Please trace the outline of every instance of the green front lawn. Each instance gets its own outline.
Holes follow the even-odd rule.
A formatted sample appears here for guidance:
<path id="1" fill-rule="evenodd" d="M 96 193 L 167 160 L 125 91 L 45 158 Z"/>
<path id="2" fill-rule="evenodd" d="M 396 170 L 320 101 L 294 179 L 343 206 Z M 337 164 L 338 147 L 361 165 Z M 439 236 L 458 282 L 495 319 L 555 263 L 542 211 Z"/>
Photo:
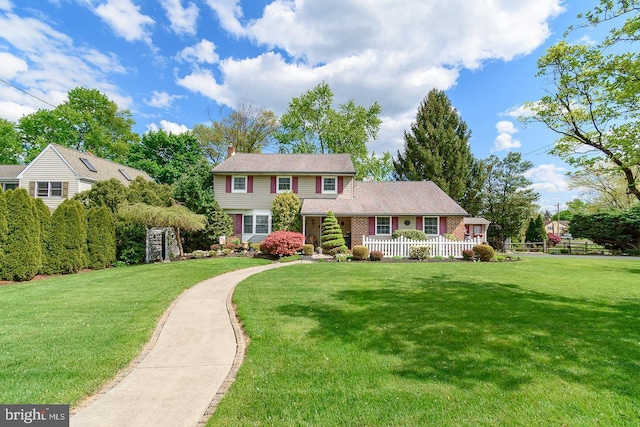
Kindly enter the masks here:
<path id="1" fill-rule="evenodd" d="M 638 260 L 529 258 L 515 263 L 439 263 L 417 264 L 333 263 L 293 266 L 251 277 L 238 287 L 234 297 L 250 341 L 248 354 L 236 380 L 207 425 L 300 426 L 333 425 L 384 426 L 640 426 L 640 264 Z"/>
<path id="2" fill-rule="evenodd" d="M 0 404 L 68 403 L 73 405 L 86 396 L 95 392 L 136 356 L 150 337 L 160 317 L 172 301 L 186 289 L 203 280 L 231 270 L 267 263 L 263 260 L 244 258 L 224 258 L 118 268 L 8 285 L 0 287 Z"/>

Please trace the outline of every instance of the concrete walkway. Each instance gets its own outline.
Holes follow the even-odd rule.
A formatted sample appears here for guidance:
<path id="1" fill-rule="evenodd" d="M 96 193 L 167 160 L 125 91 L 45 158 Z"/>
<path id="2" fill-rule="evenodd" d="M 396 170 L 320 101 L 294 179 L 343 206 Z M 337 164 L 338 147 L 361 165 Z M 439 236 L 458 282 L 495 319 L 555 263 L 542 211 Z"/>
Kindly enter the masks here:
<path id="1" fill-rule="evenodd" d="M 244 340 L 231 306 L 232 291 L 239 282 L 254 274 L 295 263 L 286 263 L 248 268 L 231 272 L 203 281 L 183 293 L 169 308 L 158 325 L 153 338 L 129 368 L 98 393 L 75 410 L 70 419 L 70 427 L 85 427 L 196 426 L 204 423 L 234 378 L 244 353 Z"/>

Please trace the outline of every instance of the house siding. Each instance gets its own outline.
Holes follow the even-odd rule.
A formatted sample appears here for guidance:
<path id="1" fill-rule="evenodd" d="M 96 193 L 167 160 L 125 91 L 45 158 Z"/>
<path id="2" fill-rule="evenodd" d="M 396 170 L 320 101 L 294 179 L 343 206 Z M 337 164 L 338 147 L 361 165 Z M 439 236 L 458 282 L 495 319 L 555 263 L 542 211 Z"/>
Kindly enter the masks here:
<path id="1" fill-rule="evenodd" d="M 41 154 L 38 159 L 30 164 L 28 168 L 23 171 L 19 186 L 29 191 L 31 182 L 45 181 L 54 182 L 64 182 L 68 183 L 68 193 L 67 197 L 43 197 L 42 200 L 46 206 L 53 210 L 67 198 L 71 198 L 75 194 L 79 192 L 79 182 L 75 174 L 69 167 L 52 149 L 48 149 Z"/>
<path id="2" fill-rule="evenodd" d="M 214 191 L 216 200 L 223 209 L 263 209 L 270 210 L 273 204 L 273 200 L 278 193 L 272 193 L 272 176 L 266 175 L 253 175 L 253 187 L 251 193 L 236 193 L 228 192 L 227 177 L 231 175 L 214 175 Z M 316 176 L 297 176 L 297 195 L 301 200 L 307 198 L 353 198 L 353 191 L 354 181 L 352 177 L 344 177 L 344 190 L 342 194 L 316 194 Z"/>

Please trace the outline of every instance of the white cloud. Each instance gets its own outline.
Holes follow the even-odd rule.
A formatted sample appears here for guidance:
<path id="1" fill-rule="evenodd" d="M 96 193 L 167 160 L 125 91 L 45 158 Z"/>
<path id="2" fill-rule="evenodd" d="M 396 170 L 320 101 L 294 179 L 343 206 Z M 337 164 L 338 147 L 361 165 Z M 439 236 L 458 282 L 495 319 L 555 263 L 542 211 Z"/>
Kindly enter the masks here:
<path id="1" fill-rule="evenodd" d="M 548 193 L 567 192 L 568 186 L 566 179 L 566 169 L 552 164 L 543 164 L 531 169 L 523 175 L 534 183 L 529 187 L 536 191 Z"/>
<path id="2" fill-rule="evenodd" d="M 10 11 L 12 10 L 13 6 L 10 0 L 0 0 L 0 10 Z"/>
<path id="3" fill-rule="evenodd" d="M 490 150 L 491 153 L 502 151 L 509 150 L 513 148 L 518 148 L 521 146 L 521 142 L 513 137 L 514 134 L 518 132 L 518 131 L 514 124 L 510 121 L 501 121 L 496 124 L 496 128 L 499 134 L 494 141 L 494 144 Z"/>
<path id="4" fill-rule="evenodd" d="M 174 32 L 178 34 L 188 34 L 192 35 L 196 33 L 196 28 L 199 11 L 198 7 L 193 3 L 189 2 L 187 7 L 183 7 L 181 0 L 161 0 L 162 7 L 167 11 L 167 16 L 171 23 L 171 27 Z"/>
<path id="5" fill-rule="evenodd" d="M 147 126 L 148 131 L 156 132 L 161 129 L 167 133 L 171 133 L 175 135 L 179 135 L 189 131 L 189 129 L 187 126 L 171 122 L 165 120 L 161 120 L 159 127 L 156 123 L 152 123 Z"/>
<path id="6" fill-rule="evenodd" d="M 178 54 L 177 59 L 189 62 L 203 63 L 214 64 L 218 62 L 219 58 L 215 50 L 216 48 L 215 44 L 209 40 L 203 39 L 197 44 L 185 48 Z"/>
<path id="7" fill-rule="evenodd" d="M 182 98 L 182 96 L 176 95 L 171 95 L 166 92 L 160 91 L 153 91 L 151 99 L 144 101 L 147 105 L 158 108 L 167 108 L 171 105 L 174 100 Z"/>
<path id="8" fill-rule="evenodd" d="M 13 55 L 9 53 L 4 52 L 0 52 L 0 64 L 2 64 L 2 67 L 0 67 L 0 77 L 4 79 L 9 80 L 13 79 L 16 75 L 20 73 L 28 70 L 28 64 L 24 60 Z"/>
<path id="9" fill-rule="evenodd" d="M 128 41 L 144 41 L 150 44 L 151 40 L 147 27 L 152 25 L 156 22 L 150 17 L 141 13 L 139 6 L 133 4 L 131 0 L 107 0 L 106 3 L 100 5 L 95 8 L 94 12 L 110 25 L 116 34 Z"/>
<path id="10" fill-rule="evenodd" d="M 0 15 L 0 40 L 7 48 L 17 53 L 2 53 L 0 75 L 11 80 L 12 84 L 29 92 L 33 97 L 6 85 L 0 85 L 0 98 L 2 102 L 0 117 L 13 121 L 42 108 L 50 108 L 64 101 L 69 90 L 79 86 L 98 89 L 123 108 L 128 108 L 132 103 L 132 97 L 121 93 L 112 81 L 112 76 L 127 71 L 111 52 L 98 52 L 90 48 L 76 46 L 70 37 L 54 29 L 44 21 L 33 18 L 25 18 L 9 13 Z"/>
<path id="11" fill-rule="evenodd" d="M 528 54 L 541 45 L 550 35 L 549 20 L 563 11 L 560 0 L 538 0 L 471 2 L 464 0 L 408 0 L 400 5 L 395 0 L 273 0 L 265 7 L 261 16 L 255 19 L 244 19 L 239 0 L 206 0 L 209 7 L 215 11 L 224 29 L 238 38 L 244 38 L 269 51 L 247 58 L 225 58 L 216 64 L 216 69 L 206 69 L 201 63 L 190 72 L 183 72 L 177 79 L 177 83 L 223 104 L 232 106 L 236 99 L 243 99 L 281 113 L 290 99 L 326 80 L 336 95 L 336 104 L 352 99 L 361 105 L 371 105 L 375 100 L 381 104 L 385 118 L 395 124 L 391 126 L 384 121 L 379 138 L 394 138 L 380 143 L 393 152 L 401 145 L 401 134 L 392 134 L 390 130 L 407 129 L 422 98 L 432 87 L 445 90 L 454 86 L 462 68 L 479 68 L 487 60 L 509 61 L 515 57 Z M 505 134 L 499 142 L 504 147 L 516 147 L 520 142 Z"/>
<path id="12" fill-rule="evenodd" d="M 504 116 L 511 117 L 516 119 L 521 118 L 531 117 L 533 113 L 529 107 L 524 105 L 519 105 L 521 106 L 516 106 L 511 108 L 506 111 L 499 114 L 499 116 Z"/>

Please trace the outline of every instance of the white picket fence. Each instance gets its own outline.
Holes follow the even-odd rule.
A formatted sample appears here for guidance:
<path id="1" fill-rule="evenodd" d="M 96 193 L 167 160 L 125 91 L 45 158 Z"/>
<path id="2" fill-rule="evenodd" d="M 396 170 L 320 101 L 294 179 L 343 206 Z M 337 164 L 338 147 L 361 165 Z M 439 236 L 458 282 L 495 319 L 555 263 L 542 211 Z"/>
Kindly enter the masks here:
<path id="1" fill-rule="evenodd" d="M 431 247 L 430 256 L 436 256 L 462 258 L 462 251 L 466 249 L 471 249 L 476 245 L 483 243 L 483 239 L 479 238 L 460 241 L 450 240 L 443 236 L 437 236 L 424 241 L 412 240 L 401 236 L 396 239 L 385 239 L 363 236 L 363 245 L 367 247 L 370 251 L 380 251 L 387 257 L 409 257 L 410 246 L 427 246 Z"/>

